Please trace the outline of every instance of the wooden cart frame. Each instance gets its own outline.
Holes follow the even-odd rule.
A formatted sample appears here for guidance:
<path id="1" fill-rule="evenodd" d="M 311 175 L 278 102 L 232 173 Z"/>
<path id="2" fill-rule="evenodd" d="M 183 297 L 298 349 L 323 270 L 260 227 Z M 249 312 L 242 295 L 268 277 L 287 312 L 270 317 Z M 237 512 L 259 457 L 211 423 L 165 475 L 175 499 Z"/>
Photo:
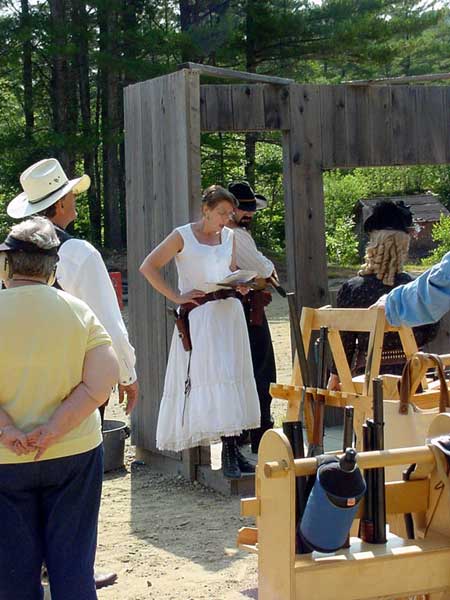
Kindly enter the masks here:
<path id="1" fill-rule="evenodd" d="M 450 490 L 446 457 L 434 448 L 426 446 L 388 451 L 362 453 L 357 456 L 360 468 L 372 468 L 416 462 L 417 468 L 413 480 L 386 483 L 386 506 L 388 517 L 410 513 L 414 516 L 416 537 L 413 541 L 391 534 L 386 544 L 367 544 L 356 538 L 351 538 L 351 547 L 328 555 L 318 553 L 295 555 L 295 477 L 314 473 L 317 467 L 315 459 L 294 460 L 289 442 L 282 432 L 270 431 L 264 435 L 260 446 L 256 482 L 256 498 L 241 500 L 241 515 L 256 517 L 257 527 L 244 527 L 239 531 L 238 544 L 242 549 L 258 554 L 259 583 L 258 600 L 384 600 L 427 593 L 427 598 L 450 599 Z M 450 432 L 450 414 L 438 415 L 431 426 L 432 436 Z"/>

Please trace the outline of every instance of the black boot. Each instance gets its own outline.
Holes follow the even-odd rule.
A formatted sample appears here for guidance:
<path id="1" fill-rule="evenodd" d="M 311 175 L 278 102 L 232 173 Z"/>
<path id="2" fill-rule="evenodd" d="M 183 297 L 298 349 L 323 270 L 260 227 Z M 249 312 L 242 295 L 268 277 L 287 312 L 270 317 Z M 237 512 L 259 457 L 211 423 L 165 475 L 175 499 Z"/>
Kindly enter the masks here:
<path id="1" fill-rule="evenodd" d="M 251 444 L 251 451 L 253 454 L 257 454 L 259 449 L 259 445 L 262 437 L 267 430 L 272 429 L 274 425 L 273 421 L 269 422 L 261 425 L 259 428 L 251 430 L 250 434 Z"/>
<path id="2" fill-rule="evenodd" d="M 236 439 L 238 447 L 240 447 L 250 443 L 250 431 L 248 430 L 244 430 L 240 435 L 236 437 Z"/>
<path id="3" fill-rule="evenodd" d="M 237 452 L 237 448 L 236 441 L 234 437 L 222 437 L 222 453 L 221 457 L 222 461 L 222 468 L 224 476 L 231 479 L 239 479 L 241 476 L 241 471 L 238 464 Z"/>
<path id="4" fill-rule="evenodd" d="M 255 465 L 250 462 L 241 451 L 238 446 L 236 449 L 238 466 L 242 473 L 255 473 Z"/>

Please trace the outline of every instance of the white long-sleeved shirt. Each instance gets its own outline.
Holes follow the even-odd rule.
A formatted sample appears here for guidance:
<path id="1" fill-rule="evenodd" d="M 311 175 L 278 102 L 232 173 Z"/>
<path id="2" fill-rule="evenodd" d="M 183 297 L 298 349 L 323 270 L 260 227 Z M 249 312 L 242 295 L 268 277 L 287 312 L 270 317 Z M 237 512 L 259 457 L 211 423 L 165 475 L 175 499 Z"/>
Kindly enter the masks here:
<path id="1" fill-rule="evenodd" d="M 255 242 L 249 232 L 241 227 L 233 228 L 235 242 L 236 258 L 236 264 L 240 269 L 247 270 L 256 271 L 259 278 L 266 278 L 270 277 L 274 270 L 274 264 L 258 250 Z"/>
<path id="2" fill-rule="evenodd" d="M 88 241 L 72 238 L 63 243 L 58 251 L 59 259 L 57 265 L 56 276 L 58 283 L 63 290 L 84 301 L 96 315 L 112 339 L 113 346 L 118 358 L 120 370 L 120 384 L 128 385 L 136 381 L 137 377 L 135 369 L 136 358 L 134 349 L 129 341 L 128 334 L 120 310 L 114 288 L 103 260 L 99 252 Z"/>

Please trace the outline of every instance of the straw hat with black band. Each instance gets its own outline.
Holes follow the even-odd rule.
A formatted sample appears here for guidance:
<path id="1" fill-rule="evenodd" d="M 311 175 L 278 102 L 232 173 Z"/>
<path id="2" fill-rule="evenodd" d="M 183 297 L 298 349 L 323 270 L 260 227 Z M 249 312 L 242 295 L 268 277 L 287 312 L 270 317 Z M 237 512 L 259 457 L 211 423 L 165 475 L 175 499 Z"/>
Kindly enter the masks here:
<path id="1" fill-rule="evenodd" d="M 76 195 L 84 192 L 90 187 L 90 177 L 85 174 L 78 178 L 69 180 L 58 160 L 54 158 L 48 158 L 40 161 L 32 165 L 24 171 L 20 177 L 20 181 L 23 191 L 10 202 L 7 208 L 8 215 L 15 219 L 21 219 L 43 211 L 54 204 L 71 191 Z"/>

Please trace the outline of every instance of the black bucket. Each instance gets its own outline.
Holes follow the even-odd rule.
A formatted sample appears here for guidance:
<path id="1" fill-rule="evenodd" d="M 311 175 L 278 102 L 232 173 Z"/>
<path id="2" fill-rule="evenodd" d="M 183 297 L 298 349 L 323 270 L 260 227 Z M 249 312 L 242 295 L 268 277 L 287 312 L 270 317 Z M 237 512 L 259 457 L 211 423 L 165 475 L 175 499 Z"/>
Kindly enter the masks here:
<path id="1" fill-rule="evenodd" d="M 103 426 L 104 463 L 104 472 L 106 472 L 122 468 L 124 467 L 125 440 L 130 436 L 130 431 L 125 422 L 116 420 L 105 420 Z"/>

